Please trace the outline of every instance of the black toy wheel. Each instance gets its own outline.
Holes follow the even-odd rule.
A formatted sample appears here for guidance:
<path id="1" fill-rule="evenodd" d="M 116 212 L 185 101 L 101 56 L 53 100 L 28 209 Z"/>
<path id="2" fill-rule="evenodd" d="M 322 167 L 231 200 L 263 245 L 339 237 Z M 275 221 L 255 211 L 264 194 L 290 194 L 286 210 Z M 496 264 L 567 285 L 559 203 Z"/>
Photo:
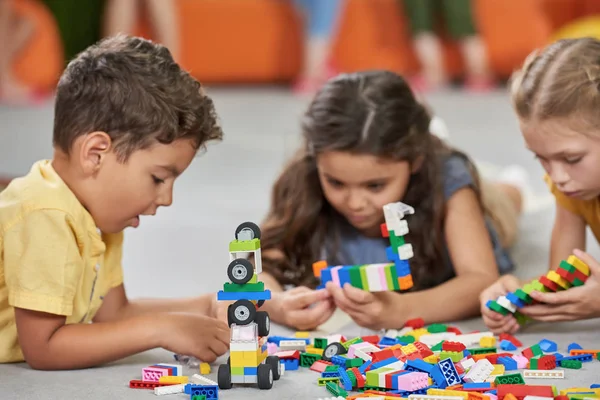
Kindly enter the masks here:
<path id="1" fill-rule="evenodd" d="M 264 306 L 265 300 L 259 300 L 256 305 L 256 308 L 258 308 L 262 307 L 263 304 Z"/>
<path id="2" fill-rule="evenodd" d="M 239 258 L 232 261 L 229 265 L 227 271 L 228 277 L 230 281 L 236 284 L 245 284 L 250 281 L 254 274 L 254 268 L 250 261 L 246 259 Z"/>
<path id="3" fill-rule="evenodd" d="M 271 365 L 267 364 L 259 364 L 257 372 L 257 382 L 259 389 L 271 389 L 273 385 L 273 371 Z"/>
<path id="4" fill-rule="evenodd" d="M 325 361 L 331 361 L 332 356 L 339 355 L 347 353 L 345 347 L 338 342 L 335 342 L 330 344 L 325 348 L 323 352 L 322 359 Z"/>
<path id="5" fill-rule="evenodd" d="M 219 366 L 218 373 L 218 384 L 219 388 L 224 390 L 229 389 L 232 387 L 231 376 L 230 366 L 227 364 L 223 364 Z"/>
<path id="6" fill-rule="evenodd" d="M 258 326 L 258 335 L 262 337 L 268 336 L 270 331 L 270 318 L 267 312 L 261 311 L 256 311 L 255 321 Z"/>
<path id="7" fill-rule="evenodd" d="M 246 325 L 254 321 L 256 314 L 256 309 L 254 305 L 251 301 L 247 300 L 238 300 L 233 304 L 228 307 L 228 322 L 230 327 L 234 323 L 237 325 Z"/>
<path id="8" fill-rule="evenodd" d="M 261 235 L 260 229 L 258 225 L 252 222 L 244 222 L 237 227 L 235 232 L 235 236 L 236 240 L 241 240 L 239 241 L 245 240 L 260 239 Z"/>
<path id="9" fill-rule="evenodd" d="M 281 365 L 279 357 L 275 356 L 268 356 L 266 359 L 265 363 L 269 365 L 271 365 L 273 373 L 273 378 L 275 381 L 280 379 L 281 375 Z"/>

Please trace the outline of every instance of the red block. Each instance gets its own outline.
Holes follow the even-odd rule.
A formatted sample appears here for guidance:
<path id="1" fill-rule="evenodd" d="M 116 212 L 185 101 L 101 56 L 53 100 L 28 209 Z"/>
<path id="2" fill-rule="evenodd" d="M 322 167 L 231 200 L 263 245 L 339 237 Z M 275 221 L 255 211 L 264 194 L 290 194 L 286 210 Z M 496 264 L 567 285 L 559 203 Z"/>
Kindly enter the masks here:
<path id="1" fill-rule="evenodd" d="M 510 393 L 514 395 L 518 400 L 523 400 L 525 396 L 529 395 L 533 396 L 548 397 L 554 398 L 554 394 L 551 386 L 531 385 L 509 384 L 501 384 L 496 387 L 497 391 L 497 396 L 498 400 L 503 400 L 506 395 Z"/>
<path id="2" fill-rule="evenodd" d="M 380 340 L 379 336 L 377 335 L 371 335 L 369 336 L 362 336 L 361 339 L 365 342 L 367 342 L 377 346 Z"/>
<path id="3" fill-rule="evenodd" d="M 461 375 L 465 373 L 464 369 L 461 365 L 460 363 L 454 363 L 455 367 L 456 370 L 459 375 Z M 489 387 L 488 389 L 485 390 L 489 390 Z"/>
<path id="4" fill-rule="evenodd" d="M 300 357 L 300 352 L 297 350 L 291 350 L 287 351 L 281 351 L 274 354 L 276 356 L 280 358 L 281 359 L 299 359 Z"/>
<path id="5" fill-rule="evenodd" d="M 538 368 L 536 369 L 543 370 L 548 370 L 555 369 L 556 367 L 556 357 L 553 355 L 544 355 L 538 359 Z"/>
<path id="6" fill-rule="evenodd" d="M 388 359 L 393 357 L 398 359 L 399 357 L 403 355 L 402 350 L 398 348 L 387 348 L 387 349 L 377 352 L 371 353 L 372 359 L 372 363 L 375 363 L 383 360 Z"/>
<path id="7" fill-rule="evenodd" d="M 392 383 L 395 376 L 399 375 L 404 373 L 406 371 L 395 371 L 393 372 L 387 373 L 385 376 L 385 384 L 387 389 L 392 389 L 393 387 L 393 383 Z"/>
<path id="8" fill-rule="evenodd" d="M 419 329 L 424 327 L 425 325 L 424 320 L 421 318 L 416 318 L 414 319 L 408 320 L 404 325 L 404 327 L 410 327 L 414 329 Z"/>
<path id="9" fill-rule="evenodd" d="M 386 238 L 389 237 L 389 232 L 386 224 L 384 223 L 383 223 L 380 225 L 382 236 Z"/>
<path id="10" fill-rule="evenodd" d="M 457 352 L 463 351 L 467 348 L 466 347 L 463 343 L 457 342 L 448 341 L 444 341 L 442 344 L 442 350 L 446 351 L 450 351 Z"/>
<path id="11" fill-rule="evenodd" d="M 450 326 L 448 327 L 447 328 L 447 332 L 452 332 L 456 334 L 457 335 L 461 335 L 462 333 L 462 332 L 459 328 L 451 326 Z"/>
<path id="12" fill-rule="evenodd" d="M 509 334 L 505 333 L 501 333 L 499 337 L 499 341 L 506 340 L 507 340 L 517 347 L 521 347 L 523 345 L 522 342 L 521 342 L 513 336 Z"/>
<path id="13" fill-rule="evenodd" d="M 559 285 L 554 282 L 550 280 L 545 276 L 540 276 L 539 281 L 542 285 L 550 290 L 550 291 L 555 292 L 563 290 Z"/>
<path id="14" fill-rule="evenodd" d="M 417 341 L 412 344 L 418 349 L 418 350 L 421 356 L 421 358 L 425 358 L 429 356 L 434 354 L 426 344 Z"/>
<path id="15" fill-rule="evenodd" d="M 349 370 L 355 375 L 357 382 L 357 388 L 363 388 L 365 384 L 365 379 L 361 373 L 360 372 L 358 368 L 355 367 Z"/>
<path id="16" fill-rule="evenodd" d="M 155 387 L 168 386 L 176 384 L 174 383 L 165 383 L 153 382 L 138 380 L 131 380 L 129 384 L 130 389 L 131 388 L 138 389 L 154 389 Z"/>

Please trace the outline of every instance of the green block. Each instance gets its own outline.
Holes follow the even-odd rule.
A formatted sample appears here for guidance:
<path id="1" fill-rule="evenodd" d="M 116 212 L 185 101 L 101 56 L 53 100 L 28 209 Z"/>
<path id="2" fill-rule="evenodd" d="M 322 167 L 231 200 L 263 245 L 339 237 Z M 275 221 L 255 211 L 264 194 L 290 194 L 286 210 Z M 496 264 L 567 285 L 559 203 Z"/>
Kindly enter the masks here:
<path id="1" fill-rule="evenodd" d="M 398 279 L 397 270 L 395 264 L 390 264 L 389 269 L 391 276 L 393 288 L 394 291 L 399 291 L 400 289 L 400 287 Z"/>
<path id="2" fill-rule="evenodd" d="M 432 347 L 431 348 L 430 350 L 433 351 L 442 351 L 442 349 L 444 341 L 443 340 L 441 341 Z"/>
<path id="3" fill-rule="evenodd" d="M 430 333 L 436 333 L 447 332 L 447 325 L 438 323 L 433 323 L 435 324 L 432 324 L 427 327 L 427 331 Z"/>
<path id="4" fill-rule="evenodd" d="M 495 382 L 494 380 L 495 385 L 506 384 L 525 384 L 523 377 L 520 373 L 514 373 L 516 374 L 512 374 L 504 375 L 496 377 Z"/>
<path id="5" fill-rule="evenodd" d="M 582 362 L 578 360 L 561 360 L 560 362 L 560 366 L 564 368 L 573 369 L 581 369 L 582 367 Z"/>
<path id="6" fill-rule="evenodd" d="M 353 388 L 357 386 L 357 380 L 355 375 L 351 371 L 347 371 L 348 376 L 351 383 L 351 385 Z"/>
<path id="7" fill-rule="evenodd" d="M 394 287 L 394 283 L 392 279 L 392 275 L 389 266 L 385 266 L 387 267 L 384 267 L 384 272 L 386 279 L 387 286 L 386 289 L 390 291 L 395 290 L 396 290 Z M 399 289 L 399 285 L 397 285 L 398 287 L 398 291 Z M 397 278 L 396 281 L 397 283 Z"/>
<path id="8" fill-rule="evenodd" d="M 527 304 L 530 304 L 533 300 L 530 296 L 521 289 L 517 289 L 515 292 L 515 295 L 521 300 Z"/>
<path id="9" fill-rule="evenodd" d="M 258 283 L 258 275 L 254 273 L 251 278 L 251 279 L 247 282 L 251 284 L 255 283 Z"/>
<path id="10" fill-rule="evenodd" d="M 313 364 L 315 362 L 321 359 L 322 357 L 321 355 L 310 353 L 301 353 L 300 356 L 300 365 L 301 367 L 310 368 Z"/>
<path id="11" fill-rule="evenodd" d="M 350 346 L 354 344 L 363 342 L 363 339 L 359 337 L 356 337 L 352 339 L 342 343 L 342 347 L 343 346 L 348 350 Z"/>
<path id="12" fill-rule="evenodd" d="M 353 266 L 349 268 L 350 279 L 351 283 L 352 286 L 358 288 L 363 289 L 363 285 L 359 266 Z"/>
<path id="13" fill-rule="evenodd" d="M 494 300 L 493 300 L 491 301 L 490 302 L 488 308 L 503 315 L 507 315 L 509 312 L 510 311 L 501 306 Z"/>
<path id="14" fill-rule="evenodd" d="M 514 317 L 515 317 L 517 322 L 519 325 L 523 325 L 527 323 L 531 318 L 525 315 L 524 315 L 518 311 L 514 313 Z"/>
<path id="15" fill-rule="evenodd" d="M 539 356 L 535 356 L 537 357 L 533 357 L 530 359 L 529 368 L 529 369 L 536 370 L 538 369 L 538 366 Z"/>
<path id="16" fill-rule="evenodd" d="M 191 397 L 191 400 L 206 400 L 206 395 L 195 395 Z"/>
<path id="17" fill-rule="evenodd" d="M 522 290 L 528 295 L 534 290 L 532 284 L 530 283 L 528 283 L 523 286 Z"/>
<path id="18" fill-rule="evenodd" d="M 399 247 L 405 244 L 405 241 L 403 236 L 395 236 L 397 235 L 393 231 L 389 231 L 389 236 L 390 244 L 394 252 L 397 253 Z"/>
<path id="19" fill-rule="evenodd" d="M 314 341 L 314 346 L 315 348 L 324 349 L 327 347 L 327 338 L 315 338 Z"/>
<path id="20" fill-rule="evenodd" d="M 488 348 L 477 348 L 467 349 L 470 353 L 471 355 L 482 354 L 497 353 L 497 349 L 494 347 L 490 347 Z"/>
<path id="21" fill-rule="evenodd" d="M 572 282 L 574 287 L 576 287 L 584 285 L 584 282 L 577 278 L 574 278 L 573 282 Z"/>
<path id="22" fill-rule="evenodd" d="M 410 344 L 410 343 L 414 343 L 416 340 L 414 336 L 407 335 L 405 336 L 397 337 L 397 338 L 400 342 Z"/>
<path id="23" fill-rule="evenodd" d="M 539 345 L 540 344 L 536 344 L 528 348 L 532 351 L 534 357 L 536 357 L 543 356 L 544 354 Z"/>
<path id="24" fill-rule="evenodd" d="M 565 260 L 563 260 L 559 263 L 559 267 L 557 268 L 561 268 L 570 273 L 573 273 L 575 270 L 576 272 L 576 267 L 569 263 Z"/>
<path id="25" fill-rule="evenodd" d="M 329 365 L 325 368 L 324 372 L 337 372 L 339 367 L 340 366 L 334 365 Z"/>
<path id="26" fill-rule="evenodd" d="M 336 377 L 328 377 L 324 378 L 318 378 L 318 386 L 325 386 L 327 382 L 331 382 L 336 384 L 339 383 L 340 378 Z"/>
<path id="27" fill-rule="evenodd" d="M 591 392 L 590 390 L 590 392 L 575 394 L 567 394 L 569 398 L 569 400 L 584 400 L 591 397 L 595 397 L 595 392 Z"/>
<path id="28" fill-rule="evenodd" d="M 458 352 L 448 351 L 443 351 L 443 349 L 439 355 L 439 359 L 442 360 L 449 358 L 454 362 L 458 362 L 462 360 L 464 356 L 462 351 Z"/>
<path id="29" fill-rule="evenodd" d="M 231 373 L 231 375 L 244 375 L 244 367 L 230 367 Z"/>
<path id="30" fill-rule="evenodd" d="M 360 272 L 363 289 L 364 290 L 368 292 L 369 292 L 369 287 L 368 280 L 365 268 L 365 266 L 360 266 L 359 269 Z"/>
<path id="31" fill-rule="evenodd" d="M 346 366 L 347 370 L 349 368 L 360 367 L 364 362 L 365 361 L 360 358 L 354 358 L 350 359 L 347 359 L 346 362 Z"/>
<path id="32" fill-rule="evenodd" d="M 224 292 L 264 292 L 264 282 L 253 283 L 249 283 L 241 285 L 233 283 L 226 282 L 223 287 Z"/>
<path id="33" fill-rule="evenodd" d="M 234 240 L 230 242 L 229 247 L 229 252 L 252 252 L 260 249 L 260 239 L 255 238 L 251 240 L 246 241 L 242 241 Z"/>
<path id="34" fill-rule="evenodd" d="M 337 397 L 341 396 L 345 398 L 348 396 L 348 393 L 341 387 L 336 384 L 331 382 L 327 382 L 326 385 L 327 390 L 335 397 Z"/>
<path id="35" fill-rule="evenodd" d="M 532 281 L 532 289 L 543 293 L 548 291 L 548 289 L 541 283 L 537 280 L 536 279 L 533 283 Z"/>

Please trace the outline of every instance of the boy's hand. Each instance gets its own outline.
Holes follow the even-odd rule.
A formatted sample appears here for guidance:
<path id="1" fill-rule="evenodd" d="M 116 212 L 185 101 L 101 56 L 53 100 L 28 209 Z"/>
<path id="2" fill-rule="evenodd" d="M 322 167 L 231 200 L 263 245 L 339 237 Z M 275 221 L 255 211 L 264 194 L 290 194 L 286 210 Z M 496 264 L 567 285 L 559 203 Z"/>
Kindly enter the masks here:
<path id="1" fill-rule="evenodd" d="M 397 326 L 402 326 L 404 322 L 402 316 L 398 314 L 398 303 L 400 299 L 400 295 L 394 292 L 380 292 L 372 293 L 353 287 L 349 284 L 345 284 L 342 289 L 331 282 L 327 282 L 327 290 L 331 293 L 336 305 L 345 312 L 360 326 L 375 330 Z"/>
<path id="2" fill-rule="evenodd" d="M 520 280 L 513 275 L 504 275 L 493 284 L 487 288 L 480 294 L 481 312 L 484 322 L 489 329 L 495 334 L 504 333 L 514 334 L 519 328 L 516 318 L 511 314 L 503 315 L 487 308 L 486 304 L 488 300 L 494 300 L 503 295 L 516 290 L 522 286 Z"/>
<path id="3" fill-rule="evenodd" d="M 590 270 L 590 276 L 583 286 L 575 287 L 555 293 L 530 292 L 530 296 L 542 304 L 538 304 L 525 307 L 521 309 L 522 313 L 535 319 L 541 321 L 566 321 L 592 318 L 600 316 L 600 304 L 598 291 L 600 290 L 600 265 L 595 259 L 585 252 L 577 249 L 572 253 L 589 266 Z"/>
<path id="4" fill-rule="evenodd" d="M 164 318 L 165 328 L 161 334 L 162 341 L 160 346 L 177 354 L 184 354 L 196 357 L 204 362 L 213 362 L 220 356 L 226 353 L 229 347 L 230 339 L 230 331 L 226 323 L 212 318 L 197 314 L 189 313 L 169 313 L 159 318 Z"/>
<path id="5" fill-rule="evenodd" d="M 278 293 L 278 304 L 277 309 L 279 314 L 277 319 L 281 321 L 286 325 L 301 330 L 313 330 L 327 321 L 335 311 L 335 307 L 331 299 L 328 291 L 324 289 L 320 290 L 313 290 L 303 286 L 299 286 L 286 291 Z"/>

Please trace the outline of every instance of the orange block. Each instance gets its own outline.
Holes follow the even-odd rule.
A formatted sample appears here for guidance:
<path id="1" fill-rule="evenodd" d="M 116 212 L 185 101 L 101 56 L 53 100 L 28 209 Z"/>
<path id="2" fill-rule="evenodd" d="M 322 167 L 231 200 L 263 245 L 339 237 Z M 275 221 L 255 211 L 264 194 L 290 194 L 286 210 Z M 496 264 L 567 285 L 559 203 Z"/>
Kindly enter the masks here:
<path id="1" fill-rule="evenodd" d="M 412 288 L 414 284 L 413 281 L 412 277 L 413 276 L 409 275 L 407 276 L 406 276 L 398 278 L 399 286 L 401 290 L 406 290 Z"/>
<path id="2" fill-rule="evenodd" d="M 315 262 L 315 263 L 312 264 L 314 276 L 320 278 L 321 274 L 321 271 L 326 268 L 327 268 L 327 262 L 323 260 Z"/>

